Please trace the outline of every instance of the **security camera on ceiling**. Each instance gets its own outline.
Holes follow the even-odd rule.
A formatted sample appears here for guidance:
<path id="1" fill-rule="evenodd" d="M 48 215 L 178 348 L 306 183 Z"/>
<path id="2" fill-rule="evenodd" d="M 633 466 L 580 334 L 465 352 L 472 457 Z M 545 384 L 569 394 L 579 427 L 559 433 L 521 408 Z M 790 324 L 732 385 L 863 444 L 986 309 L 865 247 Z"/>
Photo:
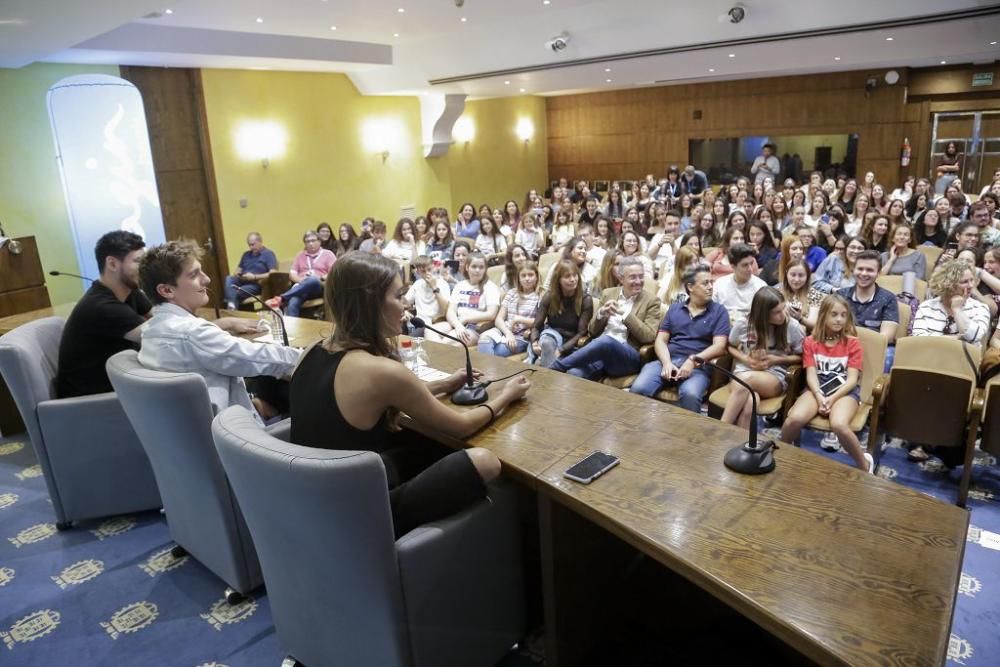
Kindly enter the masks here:
<path id="1" fill-rule="evenodd" d="M 465 0 L 454 0 L 455 2 L 455 6 L 459 8 L 463 7 L 464 5 Z"/>
<path id="2" fill-rule="evenodd" d="M 746 16 L 746 8 L 742 3 L 738 3 L 729 9 L 727 14 L 731 23 L 737 24 L 743 21 Z"/>
<path id="3" fill-rule="evenodd" d="M 568 34 L 564 32 L 554 37 L 545 43 L 545 47 L 557 53 L 567 48 L 570 38 Z"/>

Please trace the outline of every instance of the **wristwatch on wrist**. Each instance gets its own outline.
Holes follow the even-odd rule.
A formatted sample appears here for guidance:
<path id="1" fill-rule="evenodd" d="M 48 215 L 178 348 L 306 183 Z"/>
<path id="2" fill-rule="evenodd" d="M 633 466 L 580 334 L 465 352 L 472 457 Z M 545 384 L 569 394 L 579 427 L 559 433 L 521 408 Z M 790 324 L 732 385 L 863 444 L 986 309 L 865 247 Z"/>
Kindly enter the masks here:
<path id="1" fill-rule="evenodd" d="M 706 363 L 704 359 L 700 356 L 696 354 L 692 354 L 689 358 L 696 366 L 700 366 Z"/>

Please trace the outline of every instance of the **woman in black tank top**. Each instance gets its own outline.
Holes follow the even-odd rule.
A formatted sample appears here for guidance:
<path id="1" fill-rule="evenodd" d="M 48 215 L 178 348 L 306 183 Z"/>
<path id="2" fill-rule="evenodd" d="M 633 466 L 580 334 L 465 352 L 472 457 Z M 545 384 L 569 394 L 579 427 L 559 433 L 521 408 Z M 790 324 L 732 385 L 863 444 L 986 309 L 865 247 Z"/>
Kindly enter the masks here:
<path id="1" fill-rule="evenodd" d="M 442 404 L 434 394 L 449 393 L 462 386 L 466 375 L 460 370 L 443 380 L 424 383 L 399 362 L 394 341 L 405 306 L 404 289 L 396 262 L 377 255 L 353 253 L 335 263 L 326 285 L 326 302 L 336 324 L 332 336 L 305 353 L 291 380 L 291 441 L 299 445 L 333 449 L 373 451 L 383 457 L 397 538 L 420 524 L 450 516 L 486 496 L 486 484 L 500 473 L 500 462 L 492 452 L 479 447 L 438 456 L 436 450 L 396 438 L 400 411 L 442 435 L 463 439 L 489 423 L 512 402 L 524 396 L 531 384 L 524 376 L 507 382 L 494 398 L 476 409 L 459 412 Z"/>

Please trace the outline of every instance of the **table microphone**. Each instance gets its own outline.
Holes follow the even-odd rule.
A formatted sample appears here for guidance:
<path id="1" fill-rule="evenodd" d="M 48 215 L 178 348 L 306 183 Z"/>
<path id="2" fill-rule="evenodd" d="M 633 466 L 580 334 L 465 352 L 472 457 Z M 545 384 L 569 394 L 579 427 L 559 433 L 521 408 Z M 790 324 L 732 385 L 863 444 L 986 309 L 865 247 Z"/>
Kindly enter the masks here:
<path id="1" fill-rule="evenodd" d="M 78 278 L 84 280 L 91 282 L 95 282 L 95 279 L 84 276 L 77 274 L 62 271 L 54 270 L 49 271 L 49 275 L 54 276 L 65 276 Z"/>
<path id="2" fill-rule="evenodd" d="M 475 405 L 488 401 L 488 395 L 484 384 L 475 381 L 472 368 L 471 357 L 468 347 L 458 338 L 427 325 L 422 318 L 414 317 L 409 320 L 411 325 L 416 328 L 425 328 L 459 343 L 465 351 L 466 357 L 466 370 L 467 376 L 466 385 L 454 392 L 451 396 L 451 401 L 457 405 Z"/>
<path id="3" fill-rule="evenodd" d="M 234 285 L 235 289 L 240 293 L 257 301 L 266 309 L 277 317 L 281 327 L 282 338 L 284 346 L 290 347 L 287 331 L 282 313 L 278 310 L 271 307 L 257 295 L 237 285 Z"/>
<path id="4" fill-rule="evenodd" d="M 757 398 L 756 393 L 752 387 L 730 370 L 716 365 L 717 369 L 749 391 L 752 399 L 752 412 L 749 430 L 749 439 L 744 445 L 735 447 L 729 450 L 724 457 L 724 464 L 730 469 L 738 473 L 755 475 L 771 472 L 775 467 L 775 461 L 773 456 L 774 442 L 769 440 L 758 441 L 757 434 Z M 702 360 L 694 360 L 695 366 L 703 366 L 706 362 Z"/>

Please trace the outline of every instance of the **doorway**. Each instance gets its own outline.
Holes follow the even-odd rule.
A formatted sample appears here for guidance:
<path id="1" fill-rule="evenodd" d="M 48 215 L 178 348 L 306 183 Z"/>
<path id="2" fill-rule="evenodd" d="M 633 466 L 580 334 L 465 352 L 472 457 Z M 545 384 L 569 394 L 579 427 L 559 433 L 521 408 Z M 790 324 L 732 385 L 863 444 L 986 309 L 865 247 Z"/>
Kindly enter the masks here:
<path id="1" fill-rule="evenodd" d="M 949 143 L 954 142 L 960 155 L 958 176 L 961 180 L 963 192 L 970 195 L 979 195 L 983 188 L 991 183 L 993 174 L 1000 166 L 1000 111 L 980 111 L 978 112 L 946 112 L 933 114 L 930 162 L 931 168 L 929 176 L 934 181 L 936 175 L 934 167 L 943 156 Z"/>

